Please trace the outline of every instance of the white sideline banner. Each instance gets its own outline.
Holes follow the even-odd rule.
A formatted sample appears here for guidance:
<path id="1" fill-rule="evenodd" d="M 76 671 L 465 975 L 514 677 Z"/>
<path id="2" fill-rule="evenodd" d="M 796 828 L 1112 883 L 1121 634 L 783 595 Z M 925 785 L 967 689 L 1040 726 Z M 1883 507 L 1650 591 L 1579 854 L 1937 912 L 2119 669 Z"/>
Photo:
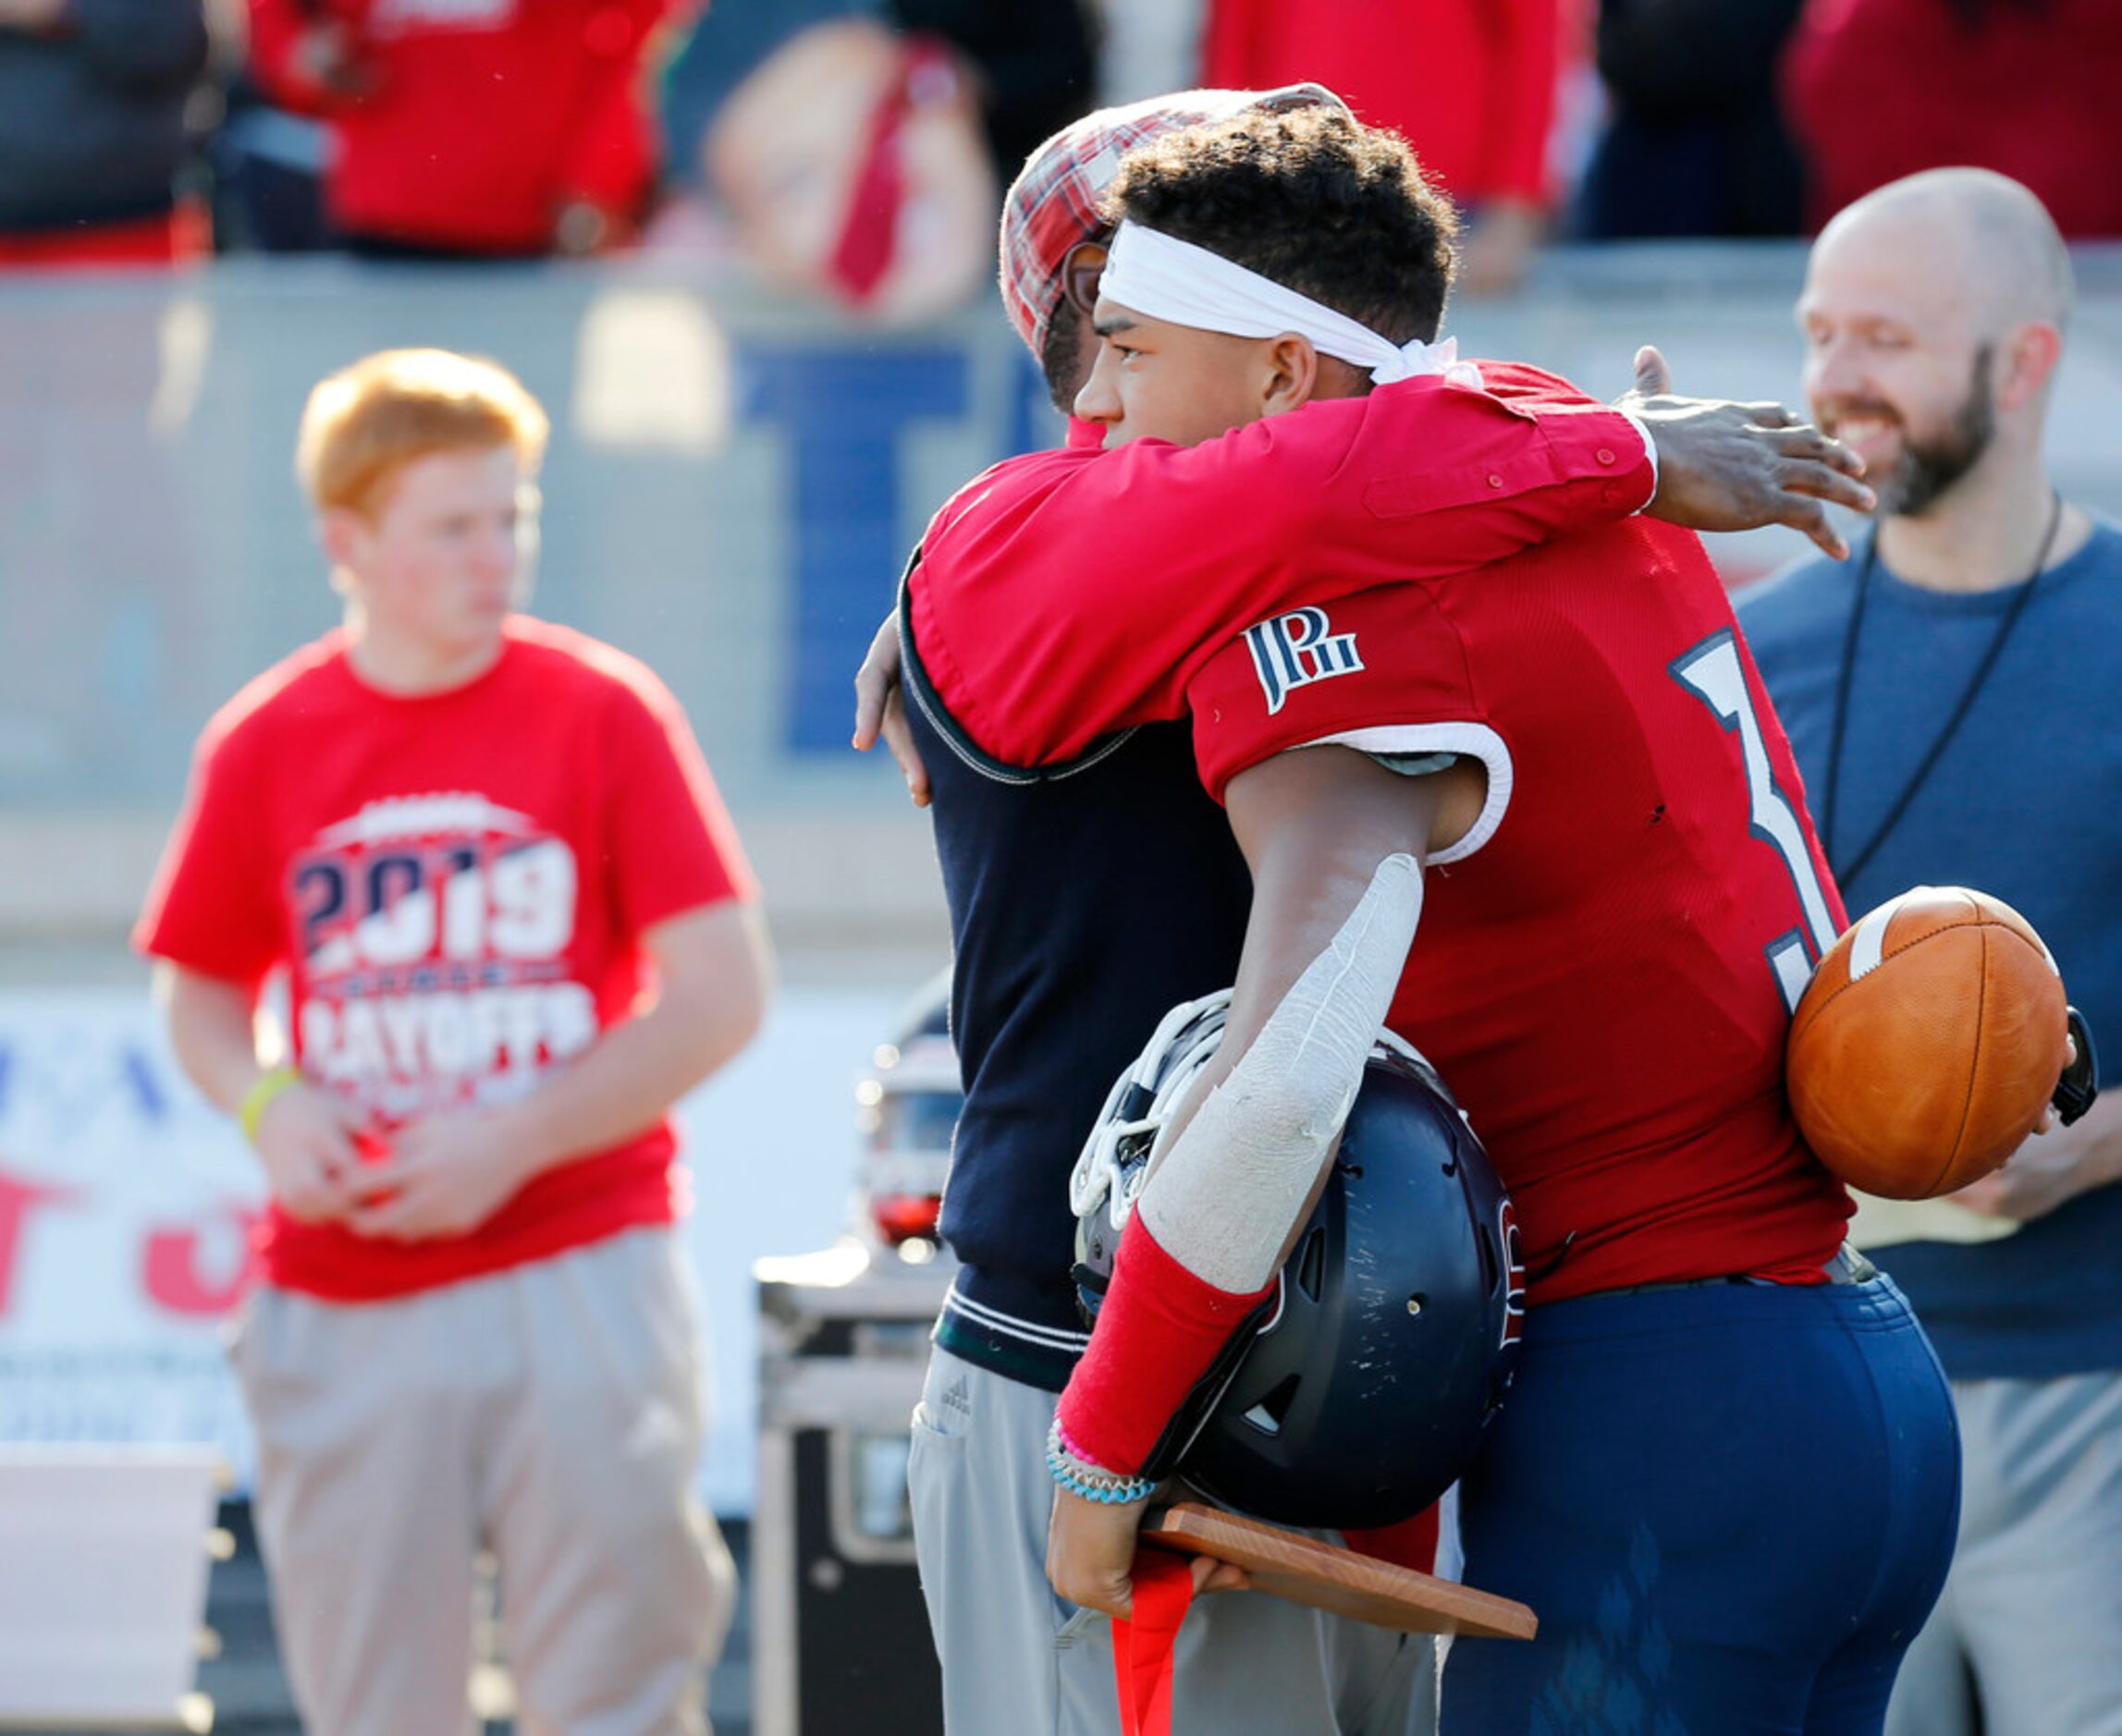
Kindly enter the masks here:
<path id="1" fill-rule="evenodd" d="M 182 1076 L 146 996 L 126 988 L 0 992 L 0 1442 L 198 1443 L 217 1449 L 247 1488 L 252 1452 L 225 1349 L 225 1325 L 246 1287 L 248 1230 L 263 1203 L 262 1173 L 233 1124 L 206 1103 Z M 804 1253 L 828 1244 L 844 1228 L 855 1152 L 852 1085 L 907 996 L 889 990 L 787 990 L 752 1050 L 680 1106 L 696 1206 L 686 1227 L 705 1307 L 713 1380 L 709 1447 L 702 1466 L 702 1493 L 718 1513 L 749 1513 L 755 1473 L 755 1317 L 750 1264 L 760 1255 Z"/>
<path id="2" fill-rule="evenodd" d="M 0 996 L 0 1440 L 14 1442 L 190 1442 L 215 1445 L 247 1480 L 251 1454 L 223 1347 L 223 1325 L 245 1286 L 248 1231 L 262 1201 L 259 1169 L 236 1131 L 183 1080 L 144 996 L 119 990 L 21 992 Z"/>

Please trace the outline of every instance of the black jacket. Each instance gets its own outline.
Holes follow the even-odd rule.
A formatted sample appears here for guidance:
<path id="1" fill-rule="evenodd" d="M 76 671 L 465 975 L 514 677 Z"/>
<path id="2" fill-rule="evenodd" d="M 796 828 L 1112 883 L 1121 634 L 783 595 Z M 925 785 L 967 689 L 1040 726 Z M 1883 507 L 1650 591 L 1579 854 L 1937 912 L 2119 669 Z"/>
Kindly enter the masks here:
<path id="1" fill-rule="evenodd" d="M 0 28 L 0 230 L 22 231 L 152 215 L 173 205 L 173 178 L 186 151 L 184 105 L 207 59 L 208 42 L 202 0 L 70 0 L 63 28 L 47 36 Z"/>

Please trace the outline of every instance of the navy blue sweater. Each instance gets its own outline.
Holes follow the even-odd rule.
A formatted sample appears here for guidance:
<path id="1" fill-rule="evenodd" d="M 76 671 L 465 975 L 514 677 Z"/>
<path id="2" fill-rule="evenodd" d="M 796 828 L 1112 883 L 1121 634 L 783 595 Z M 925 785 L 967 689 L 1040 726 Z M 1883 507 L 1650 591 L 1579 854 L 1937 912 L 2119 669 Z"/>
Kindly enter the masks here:
<path id="1" fill-rule="evenodd" d="M 1110 740 L 1070 765 L 1024 772 L 987 758 L 959 729 L 926 680 L 910 640 L 905 648 L 910 719 L 931 777 L 933 823 L 955 942 L 951 1021 L 966 1090 L 942 1212 L 941 1233 L 963 1264 L 937 1331 L 938 1343 L 964 1359 L 1030 1384 L 1059 1391 L 1086 1340 L 1071 1285 L 1074 1229 L 1067 1182 L 1080 1148 L 1111 1086 L 1171 1006 L 1231 984 L 1250 901 L 1250 881 L 1223 813 L 1199 787 L 1186 723 L 1155 725 Z"/>

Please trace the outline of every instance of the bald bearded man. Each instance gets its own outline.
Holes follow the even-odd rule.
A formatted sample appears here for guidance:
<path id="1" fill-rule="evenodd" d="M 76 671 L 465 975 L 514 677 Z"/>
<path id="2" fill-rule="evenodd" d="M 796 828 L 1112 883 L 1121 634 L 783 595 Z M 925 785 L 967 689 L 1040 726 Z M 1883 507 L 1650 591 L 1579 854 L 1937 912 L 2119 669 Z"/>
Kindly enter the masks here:
<path id="1" fill-rule="evenodd" d="M 1820 235 L 1798 308 L 1812 414 L 1861 454 L 1880 495 L 1879 527 L 1847 564 L 1808 560 L 1742 601 L 1739 616 L 1799 762 L 1824 848 L 1851 911 L 1918 883 L 1976 885 L 2008 899 L 2046 936 L 2096 1034 L 2122 1032 L 2122 928 L 2113 899 L 2122 877 L 2122 748 L 2113 696 L 2122 685 L 2122 532 L 2061 497 L 2043 458 L 2043 431 L 2073 300 L 2070 261 L 2050 215 L 2026 188 L 1990 171 L 1945 168 L 1892 183 L 1842 211 Z M 2003 1169 L 1941 1204 L 1860 1212 L 1857 1234 L 1914 1302 L 1950 1377 L 1963 1436 L 1964 1485 L 1957 1553 L 1942 1601 L 1902 1667 L 1887 1736 L 2116 1736 L 2122 1726 L 2122 1093 L 2106 1092 L 2080 1122 L 2030 1142 Z"/>

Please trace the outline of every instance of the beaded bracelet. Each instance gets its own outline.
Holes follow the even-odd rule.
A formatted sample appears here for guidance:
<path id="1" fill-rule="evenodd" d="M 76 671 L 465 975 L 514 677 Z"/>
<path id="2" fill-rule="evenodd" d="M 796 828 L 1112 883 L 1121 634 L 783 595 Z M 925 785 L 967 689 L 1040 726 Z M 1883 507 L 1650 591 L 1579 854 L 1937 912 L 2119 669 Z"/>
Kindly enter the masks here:
<path id="1" fill-rule="evenodd" d="M 1049 1429 L 1047 1446 L 1047 1465 L 1056 1485 L 1083 1498 L 1098 1504 L 1122 1505 L 1147 1500 L 1159 1485 L 1157 1479 L 1145 1476 L 1129 1476 L 1110 1472 L 1082 1460 L 1071 1450 L 1057 1416 Z"/>

